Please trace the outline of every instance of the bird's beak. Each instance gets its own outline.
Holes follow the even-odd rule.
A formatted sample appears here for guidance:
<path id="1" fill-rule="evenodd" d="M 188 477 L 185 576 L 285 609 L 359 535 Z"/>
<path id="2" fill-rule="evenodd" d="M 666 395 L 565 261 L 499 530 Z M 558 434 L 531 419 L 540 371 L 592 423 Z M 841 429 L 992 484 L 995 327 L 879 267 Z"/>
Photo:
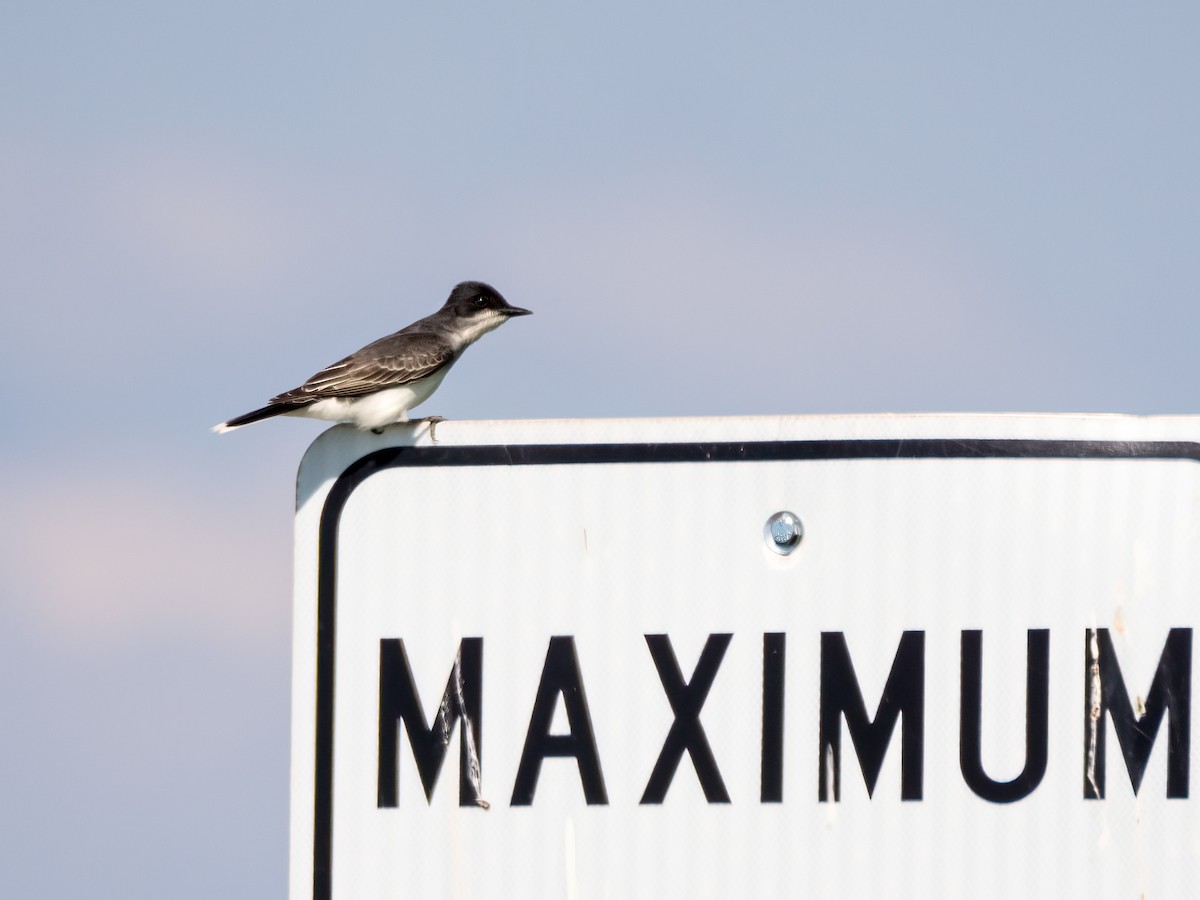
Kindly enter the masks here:
<path id="1" fill-rule="evenodd" d="M 500 310 L 505 315 L 509 317 L 523 316 L 532 314 L 532 311 L 526 309 L 510 306 Z"/>

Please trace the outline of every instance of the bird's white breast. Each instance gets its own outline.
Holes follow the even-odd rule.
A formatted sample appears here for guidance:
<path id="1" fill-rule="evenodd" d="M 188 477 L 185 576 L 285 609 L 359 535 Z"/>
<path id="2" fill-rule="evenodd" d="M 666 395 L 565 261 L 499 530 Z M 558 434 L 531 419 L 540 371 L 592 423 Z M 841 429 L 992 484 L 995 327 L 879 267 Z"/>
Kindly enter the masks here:
<path id="1" fill-rule="evenodd" d="M 359 397 L 347 398 L 325 398 L 289 415 L 313 418 L 327 421 L 350 423 L 364 430 L 379 428 L 395 423 L 408 421 L 408 411 L 422 403 L 437 389 L 450 367 L 446 366 L 433 375 L 408 385 L 386 389 Z"/>

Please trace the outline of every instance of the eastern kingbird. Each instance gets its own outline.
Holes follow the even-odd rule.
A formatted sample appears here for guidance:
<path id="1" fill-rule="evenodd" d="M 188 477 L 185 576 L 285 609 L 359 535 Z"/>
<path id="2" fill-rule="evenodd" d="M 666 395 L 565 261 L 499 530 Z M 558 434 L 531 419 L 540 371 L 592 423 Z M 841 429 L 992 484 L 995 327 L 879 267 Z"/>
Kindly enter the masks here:
<path id="1" fill-rule="evenodd" d="M 529 310 L 513 307 L 493 288 L 485 283 L 469 281 L 457 284 L 441 309 L 391 335 L 378 340 L 312 376 L 303 385 L 273 397 L 268 405 L 215 426 L 212 431 L 221 433 L 278 415 L 302 416 L 336 422 L 352 423 L 362 430 L 377 429 L 392 423 L 409 421 L 407 412 L 429 398 L 467 347 L 512 317 L 531 314 Z"/>

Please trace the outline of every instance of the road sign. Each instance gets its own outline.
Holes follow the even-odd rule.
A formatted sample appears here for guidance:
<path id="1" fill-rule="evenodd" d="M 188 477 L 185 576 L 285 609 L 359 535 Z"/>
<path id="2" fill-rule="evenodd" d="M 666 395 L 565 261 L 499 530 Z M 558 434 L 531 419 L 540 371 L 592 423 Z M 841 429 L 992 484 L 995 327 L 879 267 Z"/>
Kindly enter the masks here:
<path id="1" fill-rule="evenodd" d="M 1174 897 L 1190 895 L 1200 875 L 1200 813 L 1192 796 L 1193 630 L 1200 615 L 1200 419 L 1082 416 L 869 416 L 441 424 L 435 446 L 400 426 L 378 436 L 335 427 L 311 447 L 298 476 L 293 732 L 292 898 L 505 897 Z"/>

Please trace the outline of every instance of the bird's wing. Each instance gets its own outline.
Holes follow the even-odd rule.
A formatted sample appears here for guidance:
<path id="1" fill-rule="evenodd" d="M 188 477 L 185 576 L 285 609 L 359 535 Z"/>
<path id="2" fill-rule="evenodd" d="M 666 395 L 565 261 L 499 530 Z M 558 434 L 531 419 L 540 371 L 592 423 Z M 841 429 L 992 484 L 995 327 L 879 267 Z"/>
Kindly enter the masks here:
<path id="1" fill-rule="evenodd" d="M 271 400 L 272 404 L 316 400 L 332 397 L 354 397 L 393 387 L 403 386 L 433 374 L 453 361 L 455 356 L 452 347 L 438 335 L 424 333 L 397 333 L 374 343 L 315 374 L 301 386 L 277 396 Z"/>

